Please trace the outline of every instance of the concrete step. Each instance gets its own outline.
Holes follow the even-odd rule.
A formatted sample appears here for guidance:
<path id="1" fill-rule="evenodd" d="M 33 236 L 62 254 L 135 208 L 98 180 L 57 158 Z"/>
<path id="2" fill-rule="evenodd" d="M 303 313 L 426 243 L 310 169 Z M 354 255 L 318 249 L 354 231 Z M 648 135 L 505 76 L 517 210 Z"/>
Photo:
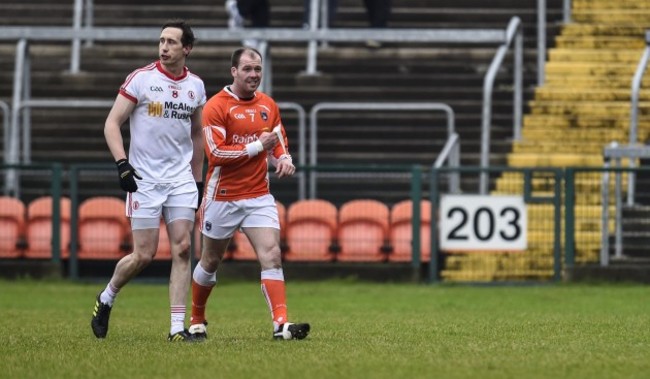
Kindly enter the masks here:
<path id="1" fill-rule="evenodd" d="M 603 163 L 602 155 L 593 154 L 557 153 L 552 154 L 538 153 L 512 153 L 507 156 L 508 165 L 514 167 L 570 167 L 575 166 L 598 167 L 602 167 Z"/>
<path id="2" fill-rule="evenodd" d="M 643 38 L 647 27 L 647 23 L 617 25 L 605 24 L 593 24 L 571 23 L 565 25 L 562 29 L 562 36 L 567 37 L 618 36 L 632 37 L 639 38 Z"/>
<path id="3" fill-rule="evenodd" d="M 572 5 L 573 9 L 578 10 L 582 9 L 589 10 L 606 10 L 629 9 L 650 9 L 650 2 L 646 0 L 617 0 L 616 2 L 612 2 L 607 0 L 573 0 Z"/>
<path id="4" fill-rule="evenodd" d="M 650 9 L 647 7 L 640 9 L 598 9 L 594 10 L 590 9 L 575 9 L 572 13 L 572 21 L 580 23 L 605 24 L 624 24 L 622 25 L 633 23 L 638 24 L 643 23 L 650 24 Z"/>
<path id="5" fill-rule="evenodd" d="M 587 128 L 591 129 L 626 130 L 629 126 L 629 119 L 617 117 L 598 117 L 589 115 L 581 116 L 548 115 L 540 114 L 538 115 L 526 114 L 523 121 L 524 130 L 529 128 L 534 129 L 544 129 L 548 130 L 555 129 L 583 129 Z M 650 117 L 646 116 L 639 119 L 639 127 L 644 128 L 650 127 Z"/>
<path id="6" fill-rule="evenodd" d="M 585 142 L 571 141 L 562 143 L 547 141 L 524 141 L 520 142 L 515 142 L 513 146 L 513 153 L 573 153 L 596 154 L 602 154 L 603 150 L 603 146 L 602 143 L 595 142 L 589 143 Z"/>
<path id="7" fill-rule="evenodd" d="M 598 101 L 602 102 L 617 101 L 631 101 L 631 89 L 596 89 L 570 88 L 538 87 L 535 91 L 535 99 L 541 101 Z M 650 90 L 640 90 L 639 96 L 639 100 L 644 101 L 650 101 Z"/>
<path id="8" fill-rule="evenodd" d="M 556 74 L 546 77 L 544 85 L 551 87 L 565 87 L 565 83 L 571 83 L 571 88 L 598 89 L 606 88 L 619 89 L 631 89 L 632 76 L 601 77 L 586 75 L 577 75 L 565 73 L 566 74 Z M 650 77 L 647 79 L 643 77 L 642 86 L 650 85 Z"/>
<path id="9" fill-rule="evenodd" d="M 592 141 L 596 142 L 601 141 L 607 143 L 611 141 L 621 141 L 627 139 L 627 132 L 623 130 L 617 129 L 602 128 L 594 129 L 560 129 L 538 128 L 534 128 L 524 128 L 522 131 L 523 138 L 527 140 L 541 140 L 570 141 Z"/>
<path id="10" fill-rule="evenodd" d="M 642 51 L 617 49 L 577 49 L 553 48 L 548 50 L 549 62 L 579 62 L 583 63 L 587 62 L 592 63 L 600 62 L 607 63 L 619 63 L 632 64 L 634 65 L 638 63 L 643 53 Z"/>
<path id="11" fill-rule="evenodd" d="M 607 117 L 616 116 L 629 118 L 630 110 L 630 106 L 629 102 L 619 101 L 621 102 L 607 101 L 543 101 L 533 100 L 529 102 L 532 114 L 570 115 L 582 115 L 603 116 Z M 639 102 L 639 114 L 650 115 L 650 102 Z"/>
<path id="12" fill-rule="evenodd" d="M 606 62 L 548 62 L 545 67 L 547 75 L 549 78 L 555 75 L 563 75 L 570 74 L 571 76 L 578 75 L 586 75 L 606 77 L 612 77 L 621 76 L 631 81 L 636 69 L 636 65 L 628 63 Z"/>
<path id="13" fill-rule="evenodd" d="M 602 37 L 598 36 L 594 37 L 584 37 L 562 36 L 558 36 L 555 40 L 557 47 L 562 48 L 569 49 L 573 48 L 582 49 L 629 49 L 642 51 L 645 47 L 645 43 L 643 38 L 623 37 Z"/>

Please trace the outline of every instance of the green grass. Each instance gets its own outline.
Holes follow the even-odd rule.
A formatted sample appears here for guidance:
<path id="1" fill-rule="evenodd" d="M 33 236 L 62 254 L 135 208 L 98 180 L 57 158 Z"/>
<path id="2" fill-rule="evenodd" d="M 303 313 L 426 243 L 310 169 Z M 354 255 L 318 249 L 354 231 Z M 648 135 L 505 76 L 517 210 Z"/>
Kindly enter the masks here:
<path id="1" fill-rule="evenodd" d="M 336 378 L 554 378 L 647 378 L 650 373 L 650 287 L 638 285 L 564 285 L 529 287 L 485 287 L 358 283 L 348 281 L 288 282 L 289 318 L 312 323 L 312 334 L 303 341 L 272 341 L 269 315 L 257 282 L 224 282 L 215 289 L 208 307 L 209 340 L 202 344 L 171 344 L 166 341 L 169 325 L 169 312 L 166 285 L 132 283 L 121 291 L 112 314 L 109 335 L 105 340 L 96 340 L 90 331 L 89 322 L 95 295 L 104 284 L 79 284 L 55 281 L 20 281 L 0 281 L 0 378 Z"/>

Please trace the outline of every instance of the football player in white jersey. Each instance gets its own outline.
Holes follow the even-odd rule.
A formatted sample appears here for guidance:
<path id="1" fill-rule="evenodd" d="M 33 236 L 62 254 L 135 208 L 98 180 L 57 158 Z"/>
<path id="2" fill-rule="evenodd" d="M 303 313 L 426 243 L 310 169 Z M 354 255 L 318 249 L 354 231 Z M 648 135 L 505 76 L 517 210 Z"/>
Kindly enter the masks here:
<path id="1" fill-rule="evenodd" d="M 163 24 L 159 40 L 159 60 L 132 72 L 122 85 L 105 123 L 104 133 L 108 146 L 117 166 L 121 188 L 127 192 L 126 215 L 130 218 L 133 237 L 133 251 L 119 261 L 106 288 L 97 295 L 91 325 L 94 335 L 98 338 L 106 338 L 110 313 L 117 294 L 126 284 L 151 262 L 157 252 L 161 216 L 165 221 L 171 247 L 171 268 L 169 289 L 171 324 L 168 341 L 194 341 L 185 328 L 186 301 L 190 283 L 190 243 L 195 217 L 203 193 L 202 170 L 204 155 L 201 123 L 203 106 L 207 100 L 203 81 L 187 69 L 185 62 L 193 47 L 194 35 L 189 25 L 179 19 Z M 130 145 L 127 153 L 124 147 L 121 128 L 128 118 L 130 126 Z"/>

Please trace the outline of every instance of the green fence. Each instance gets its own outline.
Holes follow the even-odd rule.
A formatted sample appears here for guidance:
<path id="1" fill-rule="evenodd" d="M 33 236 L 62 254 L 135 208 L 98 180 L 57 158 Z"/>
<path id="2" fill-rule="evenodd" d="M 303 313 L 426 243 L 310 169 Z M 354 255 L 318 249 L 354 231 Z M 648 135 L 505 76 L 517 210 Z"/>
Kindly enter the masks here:
<path id="1" fill-rule="evenodd" d="M 626 191 L 616 191 L 617 186 L 624 189 L 630 172 L 636 173 L 638 186 L 643 186 L 650 169 L 596 168 L 442 168 L 430 171 L 416 165 L 321 165 L 298 167 L 301 178 L 311 178 L 317 198 L 330 202 L 337 210 L 337 229 L 332 238 L 329 259 L 318 260 L 324 268 L 345 265 L 354 267 L 379 266 L 411 270 L 414 277 L 426 282 L 498 283 L 543 282 L 560 280 L 564 269 L 583 264 L 602 264 L 602 257 L 614 257 L 622 242 L 630 250 L 633 242 L 626 239 L 620 240 L 621 218 L 632 217 L 621 210 Z M 79 208 L 86 200 L 96 197 L 124 199 L 124 194 L 119 189 L 113 165 L 72 165 L 65 171 L 60 164 L 0 165 L 0 174 L 17 173 L 20 185 L 19 200 L 25 204 L 24 227 L 21 244 L 3 240 L 0 258 L 29 259 L 29 204 L 42 197 L 51 197 L 51 255 L 40 258 L 62 263 L 71 279 L 86 276 L 79 255 Z M 350 201 L 374 199 L 386 206 L 383 241 L 377 250 L 366 255 L 349 253 L 357 247 L 348 248 L 350 237 L 343 232 L 342 210 Z M 271 177 L 271 188 L 277 200 L 289 208 L 300 201 L 295 180 L 283 181 Z M 484 171 L 491 177 L 489 194 L 478 194 L 478 179 Z M 461 193 L 450 194 L 447 183 L 452 174 L 461 176 Z M 359 234 L 356 246 L 361 250 L 369 244 L 369 237 L 360 237 L 362 228 L 352 232 Z M 60 207 L 66 197 L 71 200 L 69 221 Z M 291 246 L 285 242 L 287 263 L 301 265 L 301 258 L 291 261 Z M 412 206 L 397 217 L 397 210 L 405 201 Z M 402 216 L 401 231 L 393 221 Z M 495 244 L 491 237 L 498 235 L 504 240 Z M 604 193 L 610 193 L 605 207 L 602 202 Z M 121 246 L 120 254 L 127 254 L 129 246 Z M 641 191 L 637 191 L 639 201 L 644 201 Z M 525 244 L 520 244 L 521 234 L 525 234 Z M 404 226 L 404 217 L 408 217 L 408 227 Z M 473 244 L 462 245 L 473 238 Z M 60 232 L 69 229 L 69 236 Z M 62 247 L 62 240 L 70 244 Z M 12 247 L 20 251 L 8 252 Z M 125 220 L 123 208 L 119 211 Z M 10 238 L 3 234 L 0 239 Z"/>

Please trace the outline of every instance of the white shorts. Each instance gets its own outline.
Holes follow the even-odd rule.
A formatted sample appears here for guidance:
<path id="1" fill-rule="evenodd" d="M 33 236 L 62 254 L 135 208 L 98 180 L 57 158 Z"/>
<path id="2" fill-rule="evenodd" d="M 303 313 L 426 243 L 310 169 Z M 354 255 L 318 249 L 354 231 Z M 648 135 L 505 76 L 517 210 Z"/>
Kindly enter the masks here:
<path id="1" fill-rule="evenodd" d="M 264 227 L 280 229 L 278 213 L 274 197 L 269 194 L 255 198 L 233 201 L 217 201 L 205 199 L 205 204 L 203 208 L 201 227 L 202 234 L 213 239 L 226 239 L 232 237 L 234 233 L 238 228 L 254 227 Z"/>
<path id="2" fill-rule="evenodd" d="M 198 204 L 198 193 L 196 185 L 194 181 L 188 181 L 177 183 L 157 183 L 138 181 L 138 192 L 127 193 L 126 208 L 126 216 L 132 219 L 150 219 L 156 228 L 163 213 L 163 208 L 186 208 L 192 210 L 192 212 L 172 212 L 176 219 L 180 218 L 189 220 L 194 222 L 194 210 Z M 175 220 L 168 219 L 171 213 L 165 212 L 165 221 L 168 223 Z"/>

